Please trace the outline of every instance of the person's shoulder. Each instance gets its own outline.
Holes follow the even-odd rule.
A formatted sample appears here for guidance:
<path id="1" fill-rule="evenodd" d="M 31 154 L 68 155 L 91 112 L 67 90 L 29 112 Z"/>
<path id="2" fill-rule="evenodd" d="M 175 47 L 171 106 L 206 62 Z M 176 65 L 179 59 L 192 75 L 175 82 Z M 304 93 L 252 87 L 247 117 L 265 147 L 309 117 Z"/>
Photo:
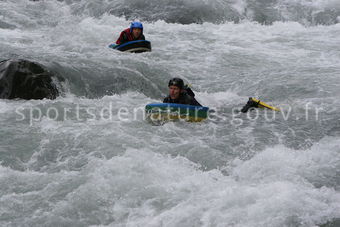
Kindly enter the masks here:
<path id="1" fill-rule="evenodd" d="M 182 97 L 188 98 L 186 99 L 191 99 L 191 97 L 188 93 L 187 91 L 184 91 L 181 93 Z"/>
<path id="2" fill-rule="evenodd" d="M 184 92 L 183 95 L 183 97 L 185 104 L 197 106 L 202 106 L 195 98 L 186 92 Z"/>
<path id="3" fill-rule="evenodd" d="M 181 103 L 182 101 L 184 105 L 185 104 L 189 104 L 192 99 L 192 97 L 187 94 L 189 93 L 185 92 L 182 92 L 180 96 Z"/>
<path id="4" fill-rule="evenodd" d="M 120 34 L 121 36 L 125 35 L 125 36 L 129 33 L 129 29 L 127 29 L 123 30 Z"/>

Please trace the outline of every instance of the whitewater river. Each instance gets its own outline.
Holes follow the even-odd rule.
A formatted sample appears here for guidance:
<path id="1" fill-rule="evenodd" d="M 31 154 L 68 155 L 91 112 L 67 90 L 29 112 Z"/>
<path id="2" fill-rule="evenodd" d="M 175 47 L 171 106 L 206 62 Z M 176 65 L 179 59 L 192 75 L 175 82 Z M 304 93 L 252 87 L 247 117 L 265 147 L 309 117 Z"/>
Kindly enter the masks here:
<path id="1" fill-rule="evenodd" d="M 0 60 L 18 58 L 38 62 L 66 80 L 59 85 L 62 95 L 54 100 L 0 100 L 0 226 L 188 226 L 222 226 L 248 227 L 315 226 L 340 227 L 340 2 L 336 0 L 261 0 L 153 1 L 129 0 L 44 0 L 39 1 L 17 0 L 0 0 Z M 168 80 L 173 77 L 181 77 L 191 84 L 198 101 L 214 110 L 209 120 L 202 123 L 171 122 L 160 126 L 153 126 L 143 119 L 143 110 L 146 104 L 161 101 L 166 94 Z M 138 54 L 123 53 L 107 48 L 136 17 L 143 22 L 146 39 L 152 42 L 153 52 Z M 258 110 L 242 115 L 238 111 L 247 101 L 249 97 L 255 97 L 280 108 L 281 112 Z"/>

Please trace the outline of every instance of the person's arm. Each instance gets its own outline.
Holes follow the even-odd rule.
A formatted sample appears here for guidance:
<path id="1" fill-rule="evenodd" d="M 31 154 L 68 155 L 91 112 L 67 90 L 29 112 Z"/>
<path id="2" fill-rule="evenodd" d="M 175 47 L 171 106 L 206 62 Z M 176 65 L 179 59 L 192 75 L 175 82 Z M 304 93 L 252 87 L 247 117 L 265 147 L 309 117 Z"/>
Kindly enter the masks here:
<path id="1" fill-rule="evenodd" d="M 145 37 L 142 33 L 140 40 L 145 40 Z"/>
<path id="2" fill-rule="evenodd" d="M 120 36 L 116 42 L 116 44 L 118 44 L 119 45 L 124 43 L 128 41 L 128 38 L 125 32 L 123 32 L 125 31 L 121 32 Z"/>
<path id="3" fill-rule="evenodd" d="M 121 32 L 119 37 L 116 42 L 117 45 L 120 45 L 121 44 L 121 40 L 123 35 L 123 32 Z"/>

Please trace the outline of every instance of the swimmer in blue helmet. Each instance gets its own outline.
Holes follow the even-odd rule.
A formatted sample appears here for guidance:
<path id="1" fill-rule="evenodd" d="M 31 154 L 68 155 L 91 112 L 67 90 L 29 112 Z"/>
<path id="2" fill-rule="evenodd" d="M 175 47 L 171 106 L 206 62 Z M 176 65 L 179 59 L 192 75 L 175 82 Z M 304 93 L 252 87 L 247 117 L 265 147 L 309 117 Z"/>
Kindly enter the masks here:
<path id="1" fill-rule="evenodd" d="M 137 40 L 145 40 L 145 36 L 143 34 L 143 26 L 141 22 L 132 22 L 130 26 L 130 28 L 128 28 L 121 32 L 120 36 L 116 42 L 117 45 L 122 44 L 126 42 Z"/>

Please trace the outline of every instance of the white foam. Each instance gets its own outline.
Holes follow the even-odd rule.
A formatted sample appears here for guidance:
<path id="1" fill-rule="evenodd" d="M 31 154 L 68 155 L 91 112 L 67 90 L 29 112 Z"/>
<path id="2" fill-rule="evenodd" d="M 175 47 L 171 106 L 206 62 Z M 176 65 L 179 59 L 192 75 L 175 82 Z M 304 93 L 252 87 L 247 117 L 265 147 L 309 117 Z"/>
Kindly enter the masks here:
<path id="1" fill-rule="evenodd" d="M 128 226 L 142 225 L 155 226 L 163 225 L 168 226 L 209 226 L 214 225 L 255 226 L 273 226 L 296 225 L 311 226 L 327 222 L 337 217 L 339 208 L 340 196 L 339 192 L 327 187 L 317 188 L 309 182 L 310 172 L 319 172 L 320 177 L 337 167 L 334 159 L 339 160 L 337 148 L 339 143 L 331 138 L 321 142 L 310 150 L 304 151 L 294 151 L 281 147 L 272 148 L 262 152 L 249 161 L 239 163 L 235 165 L 233 175 L 227 177 L 217 170 L 203 171 L 195 164 L 182 157 L 173 158 L 146 150 L 129 149 L 122 155 L 106 160 L 92 159 L 80 173 L 81 177 L 85 182 L 57 202 L 50 205 L 49 212 L 37 211 L 29 223 L 42 222 L 47 224 L 59 217 L 65 217 L 58 220 L 62 223 L 106 223 L 112 226 L 124 223 Z M 50 186 L 39 198 L 43 200 L 45 196 L 56 196 L 58 192 Z M 81 217 L 74 213 L 69 210 L 76 210 Z M 42 176 L 46 181 L 48 176 Z"/>

